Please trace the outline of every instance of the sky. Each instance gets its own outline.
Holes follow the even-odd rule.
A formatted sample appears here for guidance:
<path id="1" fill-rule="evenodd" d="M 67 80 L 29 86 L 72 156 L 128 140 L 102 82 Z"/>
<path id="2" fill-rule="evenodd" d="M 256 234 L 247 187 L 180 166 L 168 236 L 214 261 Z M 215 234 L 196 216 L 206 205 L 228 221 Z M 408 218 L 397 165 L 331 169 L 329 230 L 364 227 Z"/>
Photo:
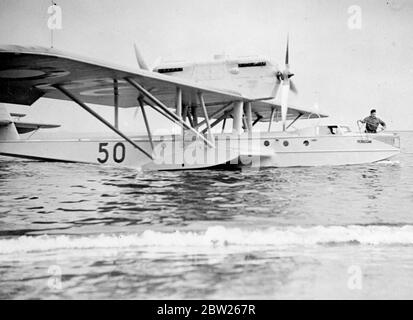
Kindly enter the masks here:
<path id="1" fill-rule="evenodd" d="M 130 67 L 137 67 L 132 44 L 137 43 L 146 60 L 151 63 L 161 56 L 163 60 L 211 60 L 214 54 L 223 53 L 231 56 L 260 55 L 265 56 L 282 66 L 285 52 L 286 36 L 290 34 L 290 65 L 299 94 L 292 98 L 291 103 L 298 106 L 313 106 L 316 102 L 322 111 L 331 115 L 328 121 L 348 124 L 354 127 L 357 120 L 367 116 L 371 108 L 375 108 L 391 130 L 413 130 L 413 22 L 413 1 L 405 0 L 258 0 L 139 0 L 135 1 L 93 0 L 56 0 L 57 4 L 62 8 L 62 29 L 53 32 L 54 48 Z M 47 25 L 49 0 L 0 0 L 0 44 L 38 45 L 47 47 L 51 45 L 51 35 Z M 28 119 L 40 119 L 46 122 L 56 122 L 64 124 L 61 130 L 80 131 L 96 130 L 95 121 L 72 103 L 41 99 L 30 107 L 7 107 L 28 112 Z M 142 122 L 134 109 L 121 112 L 121 125 L 127 130 L 143 130 Z M 164 128 L 168 125 L 158 116 L 151 114 L 151 122 L 160 128 Z M 97 107 L 98 111 L 110 119 L 113 111 L 106 107 Z"/>

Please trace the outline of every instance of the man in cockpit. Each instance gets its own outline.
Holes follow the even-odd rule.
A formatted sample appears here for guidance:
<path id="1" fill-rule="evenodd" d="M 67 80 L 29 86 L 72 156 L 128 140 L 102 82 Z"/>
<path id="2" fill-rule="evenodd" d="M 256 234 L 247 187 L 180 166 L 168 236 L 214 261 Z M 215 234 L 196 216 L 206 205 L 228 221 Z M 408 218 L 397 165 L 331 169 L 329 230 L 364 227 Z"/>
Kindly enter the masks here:
<path id="1" fill-rule="evenodd" d="M 385 122 L 380 119 L 381 118 L 376 117 L 376 110 L 374 109 L 372 109 L 369 116 L 360 121 L 361 123 L 365 123 L 366 125 L 365 133 L 377 133 L 377 129 L 379 126 L 380 125 L 382 126 L 382 130 L 385 130 L 386 126 Z"/>

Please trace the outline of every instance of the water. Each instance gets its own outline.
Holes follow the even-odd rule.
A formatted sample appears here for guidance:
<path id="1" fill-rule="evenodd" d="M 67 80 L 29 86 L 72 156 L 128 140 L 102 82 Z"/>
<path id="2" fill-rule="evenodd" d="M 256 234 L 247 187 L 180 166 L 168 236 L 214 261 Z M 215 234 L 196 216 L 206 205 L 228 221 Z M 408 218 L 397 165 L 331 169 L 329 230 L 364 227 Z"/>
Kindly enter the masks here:
<path id="1" fill-rule="evenodd" d="M 162 172 L 143 173 L 132 170 L 90 165 L 49 163 L 0 158 L 0 299 L 48 298 L 179 299 L 183 298 L 218 299 L 338 298 L 353 299 L 413 298 L 413 133 L 401 133 L 403 153 L 389 161 L 359 166 L 222 171 Z"/>

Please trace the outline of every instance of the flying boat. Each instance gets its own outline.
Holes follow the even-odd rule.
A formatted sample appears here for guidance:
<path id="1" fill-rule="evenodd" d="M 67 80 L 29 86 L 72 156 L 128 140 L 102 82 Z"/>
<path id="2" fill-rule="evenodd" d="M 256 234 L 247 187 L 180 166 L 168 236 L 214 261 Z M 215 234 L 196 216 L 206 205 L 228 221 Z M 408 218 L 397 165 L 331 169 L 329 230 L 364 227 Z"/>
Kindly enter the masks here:
<path id="1" fill-rule="evenodd" d="M 316 119 L 328 116 L 311 108 L 293 106 L 288 104 L 290 92 L 297 93 L 289 63 L 289 45 L 287 40 L 285 64 L 282 70 L 268 59 L 260 57 L 231 58 L 221 55 L 211 61 L 162 63 L 152 67 L 147 64 L 136 46 L 137 69 L 79 56 L 52 48 L 16 46 L 0 46 L 0 103 L 5 103 L 29 106 L 41 98 L 71 101 L 113 131 L 114 137 L 63 139 L 37 139 L 30 133 L 57 128 L 59 124 L 23 122 L 24 114 L 9 113 L 5 106 L 0 106 L 0 155 L 39 160 L 99 164 L 131 167 L 143 170 L 182 170 L 221 167 L 282 167 L 360 164 L 374 162 L 390 158 L 398 154 L 400 150 L 399 136 L 392 134 L 368 134 L 361 132 L 351 132 L 350 127 L 333 124 L 309 126 L 298 130 L 290 130 L 297 119 Z M 119 127 L 119 112 L 120 108 L 140 108 L 147 134 L 139 136 L 128 135 Z M 150 108 L 181 128 L 179 134 L 156 135 L 147 115 Z M 89 104 L 109 106 L 114 109 L 113 123 L 107 120 L 92 108 Z M 256 131 L 254 127 L 258 123 L 268 123 L 267 130 Z M 282 131 L 273 131 L 273 125 L 281 121 Z"/>

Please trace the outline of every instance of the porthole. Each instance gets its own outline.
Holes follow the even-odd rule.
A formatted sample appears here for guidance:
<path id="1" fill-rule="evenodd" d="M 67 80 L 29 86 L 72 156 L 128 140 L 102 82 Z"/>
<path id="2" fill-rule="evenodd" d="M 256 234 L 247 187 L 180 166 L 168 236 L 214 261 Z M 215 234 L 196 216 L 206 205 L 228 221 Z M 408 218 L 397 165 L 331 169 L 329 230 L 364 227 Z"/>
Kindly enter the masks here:
<path id="1" fill-rule="evenodd" d="M 306 140 L 302 143 L 306 146 L 309 146 L 309 142 L 310 141 Z"/>
<path id="2" fill-rule="evenodd" d="M 267 140 L 264 141 L 264 146 L 268 147 L 270 144 L 271 143 Z"/>
<path id="3" fill-rule="evenodd" d="M 284 141 L 283 144 L 286 148 L 289 144 L 289 142 L 288 141 Z"/>

